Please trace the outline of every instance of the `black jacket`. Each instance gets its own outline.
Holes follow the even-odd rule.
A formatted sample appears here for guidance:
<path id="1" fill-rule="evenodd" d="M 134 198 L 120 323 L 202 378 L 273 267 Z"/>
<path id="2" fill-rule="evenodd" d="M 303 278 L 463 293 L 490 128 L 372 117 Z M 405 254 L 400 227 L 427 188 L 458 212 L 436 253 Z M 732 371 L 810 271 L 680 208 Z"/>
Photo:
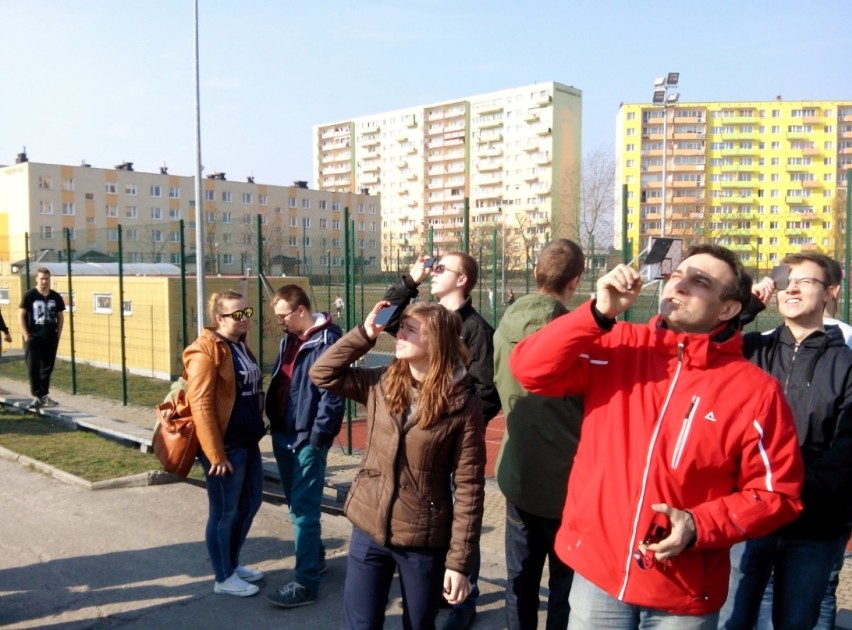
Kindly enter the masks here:
<path id="1" fill-rule="evenodd" d="M 846 345 L 838 328 L 830 327 L 824 332 L 814 332 L 798 345 L 789 329 L 783 325 L 767 334 L 752 332 L 744 335 L 744 353 L 751 361 L 779 380 L 793 413 L 805 469 L 805 478 L 802 497 L 804 510 L 798 519 L 781 530 L 784 535 L 814 539 L 833 538 L 848 534 L 852 501 L 852 351 Z"/>
<path id="2" fill-rule="evenodd" d="M 463 304 L 457 310 L 462 320 L 462 338 L 471 353 L 472 361 L 468 369 L 473 385 L 473 392 L 482 402 L 483 419 L 487 423 L 500 411 L 501 405 L 498 392 L 494 384 L 493 350 L 493 340 L 494 330 L 473 307 L 471 299 L 469 295 Z M 418 285 L 409 274 L 404 274 L 398 282 L 387 289 L 384 300 L 401 306 L 385 328 L 386 332 L 395 336 L 399 328 L 399 317 L 404 307 L 419 296 Z"/>

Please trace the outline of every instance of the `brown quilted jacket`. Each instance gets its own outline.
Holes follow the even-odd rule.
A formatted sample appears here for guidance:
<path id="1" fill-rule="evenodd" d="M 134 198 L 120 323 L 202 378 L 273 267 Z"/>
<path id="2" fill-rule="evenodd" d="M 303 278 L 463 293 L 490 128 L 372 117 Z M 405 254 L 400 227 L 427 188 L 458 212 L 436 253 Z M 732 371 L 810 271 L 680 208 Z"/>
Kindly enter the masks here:
<path id="1" fill-rule="evenodd" d="M 451 401 L 451 408 L 442 421 L 425 430 L 418 428 L 416 422 L 390 413 L 385 403 L 384 382 L 385 368 L 366 368 L 348 367 L 374 346 L 360 326 L 346 334 L 316 361 L 309 372 L 315 385 L 366 405 L 367 412 L 367 440 L 361 463 L 343 509 L 350 521 L 380 544 L 407 547 L 448 548 L 445 567 L 469 575 L 474 550 L 479 541 L 484 501 L 484 429 L 480 401 L 472 395 L 470 379 L 461 366 Z"/>

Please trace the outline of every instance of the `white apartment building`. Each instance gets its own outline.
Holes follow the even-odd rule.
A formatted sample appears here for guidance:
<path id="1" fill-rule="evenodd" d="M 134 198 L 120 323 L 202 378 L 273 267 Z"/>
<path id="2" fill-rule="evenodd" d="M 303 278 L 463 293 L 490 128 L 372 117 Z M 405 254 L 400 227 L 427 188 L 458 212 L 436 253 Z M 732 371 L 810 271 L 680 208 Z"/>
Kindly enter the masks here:
<path id="1" fill-rule="evenodd" d="M 120 226 L 124 262 L 153 262 L 180 263 L 180 220 L 184 221 L 185 252 L 195 260 L 195 177 L 169 174 L 165 166 L 155 173 L 136 171 L 128 161 L 111 168 L 31 163 L 25 154 L 19 154 L 16 164 L 0 167 L 0 273 L 10 272 L 11 264 L 26 257 L 26 238 L 28 234 L 31 260 L 62 260 L 69 235 L 71 259 L 117 256 Z M 344 253 L 344 208 L 348 208 L 350 221 L 354 226 L 354 254 L 365 261 L 366 269 L 378 271 L 381 225 L 380 198 L 369 194 L 311 190 L 301 181 L 287 187 L 256 183 L 251 176 L 242 181 L 228 181 L 223 172 L 209 175 L 202 181 L 206 272 L 225 275 L 257 273 L 257 258 L 261 255 L 264 270 L 271 275 L 297 275 L 320 274 L 341 263 Z M 258 215 L 264 244 L 258 250 Z"/>
<path id="2" fill-rule="evenodd" d="M 319 190 L 352 193 L 365 190 L 382 197 L 381 268 L 396 268 L 401 257 L 405 266 L 415 254 L 425 251 L 430 227 L 436 250 L 443 251 L 461 246 L 466 198 L 469 202 L 471 248 L 483 242 L 489 247 L 495 226 L 505 235 L 506 267 L 520 270 L 551 236 L 570 236 L 579 200 L 578 184 L 581 154 L 581 90 L 555 82 L 547 82 L 314 126 L 314 176 Z"/>

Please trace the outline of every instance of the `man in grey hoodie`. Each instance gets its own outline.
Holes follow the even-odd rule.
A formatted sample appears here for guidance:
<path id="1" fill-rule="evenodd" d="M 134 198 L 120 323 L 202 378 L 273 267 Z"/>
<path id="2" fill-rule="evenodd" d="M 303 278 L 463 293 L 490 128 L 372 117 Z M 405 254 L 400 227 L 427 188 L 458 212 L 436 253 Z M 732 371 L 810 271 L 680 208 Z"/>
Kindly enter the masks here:
<path id="1" fill-rule="evenodd" d="M 540 585 L 545 558 L 549 559 L 549 593 L 547 609 L 547 630 L 566 629 L 570 610 L 568 598 L 574 573 L 554 553 L 554 539 L 560 524 L 569 474 L 579 439 L 583 412 L 580 398 L 549 398 L 531 394 L 518 383 L 509 369 L 509 355 L 519 341 L 567 311 L 566 305 L 576 291 L 584 266 L 584 256 L 578 244 L 566 239 L 560 239 L 547 245 L 541 253 L 534 271 L 538 293 L 521 297 L 507 309 L 494 335 L 494 367 L 495 381 L 506 420 L 506 428 L 497 461 L 497 481 L 506 498 L 506 556 L 508 575 L 506 594 L 507 629 L 536 629 Z"/>

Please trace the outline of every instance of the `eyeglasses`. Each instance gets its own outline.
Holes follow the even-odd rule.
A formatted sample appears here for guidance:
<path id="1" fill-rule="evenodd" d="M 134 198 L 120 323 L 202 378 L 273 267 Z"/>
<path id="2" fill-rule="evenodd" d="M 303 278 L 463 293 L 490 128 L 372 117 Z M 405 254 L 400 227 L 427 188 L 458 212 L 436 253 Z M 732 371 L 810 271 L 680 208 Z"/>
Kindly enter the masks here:
<path id="1" fill-rule="evenodd" d="M 459 271 L 446 266 L 445 264 L 439 264 L 432 267 L 432 275 L 440 275 L 445 271 L 449 271 L 458 275 L 464 275 Z"/>
<path id="2" fill-rule="evenodd" d="M 220 314 L 220 317 L 226 318 L 231 317 L 234 321 L 239 322 L 244 318 L 248 319 L 252 318 L 253 314 L 253 307 L 247 307 L 246 308 L 234 311 L 235 312 L 224 314 Z"/>
<path id="3" fill-rule="evenodd" d="M 807 287 L 811 287 L 818 283 L 825 287 L 829 286 L 826 282 L 812 277 L 803 277 L 799 278 L 789 277 L 788 280 L 788 286 L 781 290 L 785 290 L 792 286 L 801 285 Z"/>
<path id="4" fill-rule="evenodd" d="M 276 316 L 277 318 L 279 323 L 283 323 L 289 315 L 298 310 L 298 306 L 296 309 L 293 309 L 283 314 L 277 314 L 276 312 Z"/>

